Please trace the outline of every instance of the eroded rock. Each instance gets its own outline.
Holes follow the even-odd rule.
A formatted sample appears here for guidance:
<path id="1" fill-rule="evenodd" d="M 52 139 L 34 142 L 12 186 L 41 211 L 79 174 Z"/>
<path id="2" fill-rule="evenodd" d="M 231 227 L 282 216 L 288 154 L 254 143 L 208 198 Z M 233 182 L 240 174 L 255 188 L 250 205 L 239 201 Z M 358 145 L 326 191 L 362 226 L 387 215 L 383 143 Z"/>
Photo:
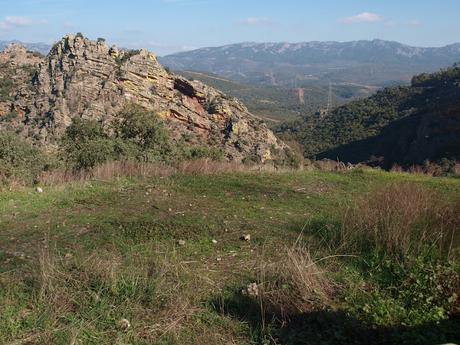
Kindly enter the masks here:
<path id="1" fill-rule="evenodd" d="M 260 162 L 282 159 L 285 155 L 286 145 L 276 138 L 266 125 L 251 115 L 245 106 L 238 101 L 198 81 L 191 81 L 171 73 L 163 68 L 158 62 L 154 54 L 145 50 L 137 51 L 120 50 L 114 46 L 110 48 L 102 41 L 95 42 L 79 36 L 67 35 L 54 45 L 47 57 L 40 59 L 37 70 L 26 85 L 17 90 L 9 108 L 20 114 L 23 120 L 16 128 L 44 144 L 51 145 L 63 133 L 74 117 L 88 118 L 110 123 L 118 112 L 129 103 L 135 103 L 155 112 L 164 119 L 176 140 L 187 137 L 187 143 L 205 145 L 222 149 L 227 160 L 242 161 L 249 157 Z M 23 56 L 24 51 L 17 48 Z"/>

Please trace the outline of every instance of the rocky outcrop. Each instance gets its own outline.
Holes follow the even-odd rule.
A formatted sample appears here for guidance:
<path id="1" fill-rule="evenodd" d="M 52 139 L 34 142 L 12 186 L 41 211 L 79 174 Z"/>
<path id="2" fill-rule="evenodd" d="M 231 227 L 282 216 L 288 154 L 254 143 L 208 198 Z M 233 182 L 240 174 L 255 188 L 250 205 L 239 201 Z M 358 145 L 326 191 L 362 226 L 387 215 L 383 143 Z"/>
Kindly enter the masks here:
<path id="1" fill-rule="evenodd" d="M 31 52 L 21 45 L 13 43 L 6 47 L 0 54 L 0 119 L 2 117 L 9 116 L 14 113 L 13 100 L 18 90 L 28 85 L 39 64 L 42 62 L 43 58 L 40 54 Z"/>
<path id="2" fill-rule="evenodd" d="M 115 46 L 110 48 L 101 39 L 97 42 L 78 36 L 68 35 L 52 47 L 48 56 L 41 61 L 35 74 L 28 84 L 18 89 L 10 106 L 21 120 L 20 130 L 46 144 L 51 144 L 63 133 L 74 117 L 97 119 L 105 123 L 110 123 L 119 111 L 128 104 L 135 103 L 155 112 L 164 119 L 168 125 L 175 140 L 186 137 L 188 142 L 220 146 L 225 153 L 227 159 L 240 161 L 247 157 L 256 157 L 262 161 L 283 157 L 287 148 L 261 121 L 253 117 L 239 101 L 228 97 L 222 93 L 197 81 L 190 81 L 167 71 L 158 62 L 155 55 L 145 50 L 135 51 L 118 50 Z"/>

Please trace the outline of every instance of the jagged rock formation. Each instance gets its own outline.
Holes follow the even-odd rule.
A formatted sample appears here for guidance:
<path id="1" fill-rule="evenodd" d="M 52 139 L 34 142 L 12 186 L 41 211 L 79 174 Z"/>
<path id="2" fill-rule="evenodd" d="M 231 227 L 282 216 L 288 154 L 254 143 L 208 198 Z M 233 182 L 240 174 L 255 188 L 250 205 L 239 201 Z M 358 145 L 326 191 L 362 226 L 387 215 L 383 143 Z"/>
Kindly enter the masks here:
<path id="1" fill-rule="evenodd" d="M 53 143 L 64 131 L 74 117 L 90 118 L 109 123 L 120 110 L 129 103 L 135 103 L 154 111 L 166 121 L 175 139 L 187 137 L 188 142 L 221 146 L 226 155 L 227 159 L 240 161 L 249 156 L 257 156 L 263 161 L 282 157 L 287 147 L 275 137 L 265 124 L 253 117 L 241 103 L 200 82 L 192 81 L 170 73 L 158 63 L 155 55 L 145 50 L 135 51 L 118 50 L 115 46 L 110 48 L 102 41 L 95 42 L 79 36 L 68 35 L 52 47 L 48 56 L 42 60 L 36 73 L 29 84 L 18 89 L 15 98 L 8 107 L 21 119 L 20 130 L 44 143 Z"/>
<path id="2" fill-rule="evenodd" d="M 7 46 L 0 54 L 0 115 L 9 115 L 13 109 L 11 108 L 14 97 L 17 90 L 29 83 L 30 79 L 40 63 L 42 62 L 43 58 L 40 54 L 31 52 L 21 45 L 13 43 Z"/>

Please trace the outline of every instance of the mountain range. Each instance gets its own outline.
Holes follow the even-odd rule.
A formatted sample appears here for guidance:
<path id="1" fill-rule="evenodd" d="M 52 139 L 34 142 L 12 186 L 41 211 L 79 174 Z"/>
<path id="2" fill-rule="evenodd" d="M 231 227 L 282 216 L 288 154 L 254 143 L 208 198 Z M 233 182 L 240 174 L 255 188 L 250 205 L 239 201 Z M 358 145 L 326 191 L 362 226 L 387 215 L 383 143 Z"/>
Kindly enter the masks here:
<path id="1" fill-rule="evenodd" d="M 169 55 L 158 59 L 162 64 L 174 70 L 190 70 L 214 73 L 239 82 L 297 87 L 314 84 L 341 83 L 363 84 L 370 86 L 382 86 L 398 83 L 407 83 L 414 74 L 425 72 L 433 72 L 440 68 L 449 66 L 460 60 L 460 43 L 453 44 L 437 48 L 414 47 L 396 42 L 380 40 L 370 41 L 332 42 L 276 43 L 242 43 L 216 47 L 205 48 Z"/>

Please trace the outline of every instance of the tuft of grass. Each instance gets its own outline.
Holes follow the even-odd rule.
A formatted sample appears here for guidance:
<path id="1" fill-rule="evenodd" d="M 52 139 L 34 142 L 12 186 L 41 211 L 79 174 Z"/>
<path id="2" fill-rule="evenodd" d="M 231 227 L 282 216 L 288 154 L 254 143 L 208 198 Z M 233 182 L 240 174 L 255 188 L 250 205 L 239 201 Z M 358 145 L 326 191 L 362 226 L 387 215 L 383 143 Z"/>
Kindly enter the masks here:
<path id="1" fill-rule="evenodd" d="M 271 264 L 262 263 L 259 274 L 260 276 L 260 301 L 264 309 L 277 316 L 277 318 L 283 322 L 289 321 L 292 317 L 318 309 L 326 308 L 331 305 L 332 297 L 334 291 L 337 287 L 333 281 L 327 276 L 327 271 L 319 265 L 325 258 L 315 260 L 308 248 L 297 243 L 291 247 L 286 247 L 281 251 L 284 255 L 277 261 L 269 263 Z"/>

